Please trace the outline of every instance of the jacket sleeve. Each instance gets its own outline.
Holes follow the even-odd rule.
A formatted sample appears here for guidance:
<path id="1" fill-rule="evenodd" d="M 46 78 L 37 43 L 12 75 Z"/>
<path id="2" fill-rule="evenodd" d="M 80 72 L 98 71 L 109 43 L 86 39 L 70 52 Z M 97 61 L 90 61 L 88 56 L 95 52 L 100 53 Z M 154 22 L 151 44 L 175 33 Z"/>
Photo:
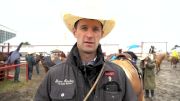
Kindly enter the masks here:
<path id="1" fill-rule="evenodd" d="M 49 81 L 50 77 L 49 72 L 48 72 L 45 78 L 42 82 L 37 90 L 36 95 L 35 93 L 34 101 L 51 101 L 50 96 L 49 92 L 50 94 L 50 79 Z"/>
<path id="2" fill-rule="evenodd" d="M 129 80 L 127 77 L 128 76 L 124 76 L 126 77 L 125 82 L 125 93 L 123 101 L 137 101 L 137 95 L 135 93 Z"/>

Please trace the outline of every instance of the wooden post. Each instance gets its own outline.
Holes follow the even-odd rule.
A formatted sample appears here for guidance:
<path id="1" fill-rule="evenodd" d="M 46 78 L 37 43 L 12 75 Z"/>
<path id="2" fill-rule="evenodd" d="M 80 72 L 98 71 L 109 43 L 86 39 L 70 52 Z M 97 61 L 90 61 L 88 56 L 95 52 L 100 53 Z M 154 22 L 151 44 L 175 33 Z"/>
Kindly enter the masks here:
<path id="1" fill-rule="evenodd" d="M 26 65 L 26 80 L 28 83 L 28 62 Z"/>

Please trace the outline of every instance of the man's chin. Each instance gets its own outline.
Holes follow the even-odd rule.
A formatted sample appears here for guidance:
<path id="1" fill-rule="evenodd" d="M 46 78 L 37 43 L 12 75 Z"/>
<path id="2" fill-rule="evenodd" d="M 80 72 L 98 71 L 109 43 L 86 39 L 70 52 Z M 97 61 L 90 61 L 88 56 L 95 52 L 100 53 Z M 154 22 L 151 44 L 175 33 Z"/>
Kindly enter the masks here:
<path id="1" fill-rule="evenodd" d="M 91 54 L 95 52 L 94 50 L 85 50 L 84 53 L 89 54 Z"/>

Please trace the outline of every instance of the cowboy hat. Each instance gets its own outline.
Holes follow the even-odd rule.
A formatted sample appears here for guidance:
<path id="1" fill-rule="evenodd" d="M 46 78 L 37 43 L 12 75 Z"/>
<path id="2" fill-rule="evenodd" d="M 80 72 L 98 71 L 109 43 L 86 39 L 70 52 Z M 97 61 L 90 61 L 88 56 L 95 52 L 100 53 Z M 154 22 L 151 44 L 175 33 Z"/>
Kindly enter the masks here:
<path id="1" fill-rule="evenodd" d="M 154 55 L 153 54 L 149 54 L 148 56 L 152 61 L 154 59 Z"/>
<path id="2" fill-rule="evenodd" d="M 138 58 L 141 60 L 143 60 L 147 57 L 149 56 L 146 54 L 142 54 L 142 56 Z"/>
<path id="3" fill-rule="evenodd" d="M 83 17 L 82 17 L 70 14 L 65 14 L 63 18 L 64 20 L 64 22 L 68 29 L 72 32 L 73 32 L 74 24 L 79 20 L 84 18 L 88 19 L 92 19 L 93 18 Z M 114 20 L 109 20 L 95 19 L 96 20 L 100 21 L 102 23 L 103 27 L 103 32 L 104 30 L 103 37 L 104 37 L 110 33 L 113 28 L 115 24 Z"/>
<path id="4" fill-rule="evenodd" d="M 63 19 L 66 26 L 72 33 L 73 31 L 74 25 L 78 20 L 83 19 L 92 19 L 97 20 L 101 22 L 103 26 L 103 30 L 104 32 L 102 37 L 104 37 L 110 33 L 113 28 L 115 24 L 115 22 L 116 21 L 112 20 L 111 14 L 109 14 L 107 8 L 109 7 L 104 6 L 99 6 L 99 4 L 103 5 L 101 4 L 105 1 L 102 2 L 101 0 L 99 1 L 97 1 L 93 0 L 97 3 L 92 2 L 92 0 L 81 0 L 81 1 L 73 3 L 74 4 L 70 7 L 74 7 L 75 8 L 71 8 L 70 11 L 67 11 L 63 13 Z M 77 6 L 72 6 L 75 5 Z"/>

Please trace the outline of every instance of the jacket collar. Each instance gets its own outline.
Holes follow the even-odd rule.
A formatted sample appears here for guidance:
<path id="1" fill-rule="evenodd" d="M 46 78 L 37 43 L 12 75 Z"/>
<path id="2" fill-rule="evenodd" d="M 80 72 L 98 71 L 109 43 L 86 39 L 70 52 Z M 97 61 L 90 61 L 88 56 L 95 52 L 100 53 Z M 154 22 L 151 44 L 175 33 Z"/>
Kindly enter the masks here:
<path id="1" fill-rule="evenodd" d="M 67 61 L 76 66 L 78 66 L 78 67 L 83 65 L 83 64 L 80 58 L 79 52 L 77 47 L 77 43 L 76 42 L 70 52 L 69 57 L 68 55 Z M 97 57 L 94 64 L 95 67 L 103 64 L 104 62 L 104 57 L 102 51 L 101 46 L 99 43 L 97 50 Z"/>

